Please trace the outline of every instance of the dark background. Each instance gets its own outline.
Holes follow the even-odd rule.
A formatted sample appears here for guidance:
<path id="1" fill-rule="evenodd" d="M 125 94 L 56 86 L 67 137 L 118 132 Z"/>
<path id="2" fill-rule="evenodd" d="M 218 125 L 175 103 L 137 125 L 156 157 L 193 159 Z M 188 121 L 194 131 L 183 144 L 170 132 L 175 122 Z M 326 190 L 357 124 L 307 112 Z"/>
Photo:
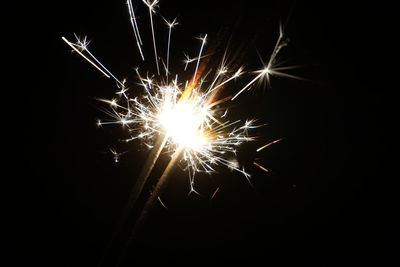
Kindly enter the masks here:
<path id="1" fill-rule="evenodd" d="M 192 55 L 198 52 L 199 42 L 193 37 L 209 33 L 209 47 L 216 47 L 232 36 L 232 47 L 248 70 L 262 68 L 257 52 L 266 60 L 277 38 L 279 21 L 289 20 L 285 32 L 291 41 L 282 54 L 290 64 L 305 66 L 293 73 L 310 80 L 302 81 L 278 78 L 272 78 L 272 88 L 254 88 L 233 104 L 231 116 L 258 118 L 269 125 L 255 132 L 263 137 L 243 148 L 240 161 L 252 175 L 253 189 L 241 175 L 220 168 L 213 176 L 199 175 L 197 187 L 202 194 L 187 196 L 189 185 L 186 173 L 177 169 L 162 196 L 169 210 L 156 207 L 137 241 L 130 244 L 124 263 L 130 266 L 153 264 L 217 264 L 315 266 L 398 266 L 399 241 L 397 193 L 395 165 L 396 153 L 390 153 L 395 141 L 390 127 L 396 123 L 395 43 L 394 8 L 383 1 L 334 1 L 330 2 L 258 1 L 185 1 L 165 0 L 160 3 L 159 13 L 171 19 L 178 15 L 180 24 L 173 33 L 171 64 L 178 73 L 182 67 L 183 51 Z M 73 39 L 73 33 L 87 35 L 92 42 L 89 48 L 118 77 L 127 77 L 132 87 L 136 81 L 132 67 L 140 66 L 154 74 L 154 63 L 143 64 L 138 56 L 125 1 L 56 1 L 48 3 L 33 3 L 4 8 L 3 63 L 5 67 L 2 90 L 4 163 L 2 175 L 2 201 L 1 262 L 8 265 L 73 266 L 96 266 L 147 153 L 137 141 L 128 146 L 117 141 L 125 135 L 119 127 L 96 128 L 96 118 L 104 118 L 94 97 L 114 97 L 115 85 L 76 55 L 61 41 L 61 35 Z M 142 3 L 136 13 L 141 17 L 141 30 L 148 40 L 145 50 L 148 60 L 152 59 L 147 12 Z M 164 53 L 167 32 L 158 16 L 155 22 L 160 53 Z M 281 136 L 285 140 L 256 155 L 253 151 L 260 146 Z M 109 152 L 109 146 L 127 152 L 116 165 Z M 272 172 L 265 173 L 250 164 L 255 156 Z M 210 197 L 217 187 L 219 192 L 212 201 Z"/>

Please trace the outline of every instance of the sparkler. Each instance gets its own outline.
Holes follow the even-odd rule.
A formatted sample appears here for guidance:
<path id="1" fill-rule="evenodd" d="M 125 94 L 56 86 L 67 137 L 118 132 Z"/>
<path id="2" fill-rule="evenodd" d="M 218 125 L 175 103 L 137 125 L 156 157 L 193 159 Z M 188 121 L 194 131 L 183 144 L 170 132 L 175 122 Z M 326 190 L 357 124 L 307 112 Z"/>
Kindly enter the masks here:
<path id="1" fill-rule="evenodd" d="M 178 165 L 182 165 L 184 170 L 188 171 L 190 183 L 190 192 L 196 192 L 194 186 L 195 182 L 194 177 L 198 172 L 213 173 L 218 165 L 224 165 L 230 169 L 242 173 L 249 182 L 250 175 L 234 160 L 238 147 L 243 143 L 254 139 L 249 134 L 249 130 L 259 127 L 252 119 L 231 121 L 227 120 L 227 108 L 222 107 L 235 99 L 246 90 L 248 90 L 258 81 L 265 79 L 269 82 L 271 76 L 299 78 L 282 72 L 297 66 L 285 67 L 276 58 L 286 44 L 281 26 L 279 36 L 269 60 L 263 69 L 251 72 L 246 70 L 241 66 L 235 69 L 228 67 L 226 54 L 222 59 L 218 70 L 206 69 L 206 63 L 201 61 L 208 56 L 202 54 L 207 40 L 207 34 L 199 38 L 201 42 L 200 49 L 197 57 L 193 58 L 186 57 L 184 69 L 186 71 L 190 63 L 196 62 L 195 68 L 191 81 L 181 82 L 177 73 L 170 83 L 170 48 L 172 29 L 177 23 L 175 18 L 171 23 L 166 20 L 168 28 L 168 38 L 165 71 L 165 80 L 161 77 L 155 36 L 153 15 L 160 0 L 141 0 L 148 8 L 154 57 L 158 76 L 149 76 L 143 77 L 137 68 L 136 74 L 144 94 L 132 97 L 124 82 L 117 79 L 94 55 L 88 48 L 88 41 L 75 35 L 77 41 L 73 42 L 61 37 L 71 48 L 108 78 L 115 79 L 118 89 L 116 99 L 98 99 L 110 106 L 105 112 L 109 115 L 109 119 L 98 121 L 98 125 L 119 124 L 127 130 L 131 137 L 124 141 L 139 140 L 151 150 L 129 198 L 128 203 L 123 213 L 121 223 L 125 221 L 130 211 L 134 206 L 144 186 L 162 151 L 166 151 L 172 156 L 149 199 L 146 203 L 132 233 L 131 238 L 145 220 L 148 213 L 155 204 L 173 169 Z M 234 95 L 220 99 L 221 91 L 224 87 L 246 73 L 256 73 L 257 75 Z M 131 0 L 127 0 L 129 15 L 136 42 L 141 58 L 145 60 L 142 48 L 144 42 L 141 36 Z M 210 84 L 205 79 L 210 75 L 215 75 Z M 258 163 L 253 164 L 265 171 L 269 171 Z M 257 151 L 262 150 L 270 144 L 266 144 Z M 117 152 L 112 149 L 112 153 L 116 156 Z M 218 192 L 217 188 L 212 197 Z"/>

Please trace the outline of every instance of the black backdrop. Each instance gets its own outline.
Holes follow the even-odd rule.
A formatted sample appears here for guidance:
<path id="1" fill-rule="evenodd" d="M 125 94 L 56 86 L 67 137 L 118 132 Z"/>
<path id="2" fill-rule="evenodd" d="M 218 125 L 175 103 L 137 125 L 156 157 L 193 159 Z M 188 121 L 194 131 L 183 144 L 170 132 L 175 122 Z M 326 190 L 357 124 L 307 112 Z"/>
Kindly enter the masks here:
<path id="1" fill-rule="evenodd" d="M 189 187 L 187 176 L 183 171 L 176 171 L 162 197 L 169 209 L 155 208 L 140 238 L 129 247 L 123 264 L 241 264 L 329 266 L 395 266 L 398 243 L 396 188 L 395 155 L 389 152 L 395 141 L 389 129 L 395 122 L 395 52 L 394 9 L 381 1 L 305 3 L 290 1 L 180 1 L 161 1 L 159 11 L 168 18 L 178 16 L 180 24 L 173 33 L 172 60 L 177 72 L 182 66 L 183 52 L 196 53 L 199 43 L 194 37 L 208 32 L 211 46 L 232 36 L 232 46 L 248 69 L 256 69 L 262 66 L 257 53 L 267 59 L 277 37 L 279 21 L 289 20 L 285 31 L 290 40 L 289 45 L 282 53 L 291 63 L 305 65 L 294 73 L 310 81 L 272 78 L 272 89 L 253 88 L 231 108 L 232 116 L 259 118 L 270 125 L 256 131 L 261 139 L 244 147 L 239 159 L 252 174 L 253 189 L 242 176 L 222 168 L 213 176 L 199 176 L 197 185 L 203 196 L 187 195 Z M 93 266 L 97 264 L 135 179 L 145 159 L 146 152 L 139 142 L 133 143 L 117 165 L 108 152 L 109 146 L 127 150 L 117 140 L 125 133 L 116 127 L 96 128 L 96 119 L 104 117 L 93 97 L 112 97 L 116 86 L 76 55 L 60 40 L 61 36 L 72 38 L 72 33 L 87 35 L 92 41 L 90 48 L 118 77 L 128 77 L 134 85 L 133 67 L 140 66 L 154 72 L 154 63 L 142 64 L 136 50 L 125 1 L 102 1 L 67 2 L 59 1 L 6 7 L 3 40 L 3 96 L 4 170 L 2 175 L 3 193 L 2 261 L 7 265 L 73 266 Z M 260 154 L 261 162 L 272 171 L 267 174 L 252 166 L 254 148 L 282 136 L 285 140 Z M 160 49 L 165 48 L 166 32 L 158 16 L 156 23 Z M 146 21 L 148 13 L 141 3 L 137 13 L 142 21 Z M 152 59 L 152 50 L 149 42 L 144 51 Z M 219 187 L 218 193 L 211 202 L 210 195 Z"/>

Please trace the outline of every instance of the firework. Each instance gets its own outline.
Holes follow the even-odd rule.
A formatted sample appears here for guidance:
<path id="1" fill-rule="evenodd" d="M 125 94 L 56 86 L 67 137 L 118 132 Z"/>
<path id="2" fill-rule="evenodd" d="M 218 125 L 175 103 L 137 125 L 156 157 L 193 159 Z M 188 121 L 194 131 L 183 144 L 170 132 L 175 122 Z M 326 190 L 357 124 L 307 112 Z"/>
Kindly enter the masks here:
<path id="1" fill-rule="evenodd" d="M 138 68 L 135 72 L 143 93 L 132 96 L 124 80 L 120 80 L 113 75 L 88 48 L 89 43 L 86 37 L 82 38 L 75 35 L 76 40 L 72 42 L 62 36 L 62 40 L 106 77 L 115 80 L 118 87 L 116 99 L 97 99 L 110 107 L 105 111 L 109 118 L 104 120 L 99 120 L 97 125 L 120 124 L 131 136 L 124 141 L 129 142 L 137 139 L 151 150 L 133 189 L 122 217 L 121 224 L 125 220 L 138 198 L 162 151 L 166 151 L 171 155 L 171 159 L 158 182 L 153 192 L 145 205 L 132 234 L 134 235 L 145 219 L 147 214 L 157 200 L 171 172 L 176 166 L 180 165 L 189 173 L 190 187 L 190 193 L 195 191 L 195 175 L 200 172 L 213 173 L 218 165 L 224 165 L 230 169 L 242 173 L 249 182 L 250 175 L 238 163 L 236 159 L 237 148 L 243 143 L 254 139 L 248 134 L 251 129 L 258 127 L 253 119 L 240 119 L 232 121 L 227 119 L 229 102 L 251 88 L 259 81 L 266 80 L 269 84 L 271 76 L 299 78 L 282 72 L 297 66 L 285 67 L 277 59 L 282 48 L 286 45 L 282 26 L 275 46 L 269 59 L 262 69 L 254 71 L 246 71 L 241 66 L 233 69 L 227 64 L 228 60 L 225 53 L 217 69 L 207 68 L 206 62 L 201 61 L 208 56 L 202 54 L 207 43 L 208 34 L 198 37 L 201 42 L 198 54 L 194 59 L 186 56 L 184 71 L 186 71 L 191 63 L 195 63 L 194 71 L 191 79 L 181 81 L 178 73 L 172 75 L 170 68 L 170 50 L 172 30 L 177 24 L 176 18 L 171 22 L 164 19 L 168 28 L 166 61 L 161 60 L 158 54 L 153 16 L 157 14 L 156 10 L 159 0 L 142 0 L 148 8 L 153 52 L 157 74 L 143 76 Z M 127 0 L 128 11 L 137 46 L 142 60 L 146 60 L 142 50 L 144 42 L 140 33 L 132 1 Z M 220 98 L 222 89 L 245 74 L 257 74 L 250 81 L 238 90 L 231 96 Z M 160 62 L 164 63 L 165 75 L 160 73 Z M 111 150 L 117 162 L 120 155 L 115 150 Z M 265 171 L 269 171 L 258 163 L 254 162 L 256 166 Z M 269 144 L 258 149 L 263 150 Z M 217 188 L 212 197 L 218 192 Z"/>

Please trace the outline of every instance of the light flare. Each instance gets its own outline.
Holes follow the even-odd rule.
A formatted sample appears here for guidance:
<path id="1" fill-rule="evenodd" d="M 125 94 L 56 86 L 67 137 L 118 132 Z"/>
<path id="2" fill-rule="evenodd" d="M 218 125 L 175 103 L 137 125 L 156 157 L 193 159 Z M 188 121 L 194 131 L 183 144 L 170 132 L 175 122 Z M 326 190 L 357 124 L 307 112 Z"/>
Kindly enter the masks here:
<path id="1" fill-rule="evenodd" d="M 223 165 L 230 169 L 242 173 L 251 185 L 250 176 L 236 159 L 237 150 L 242 143 L 254 140 L 249 134 L 249 130 L 260 126 L 255 124 L 255 119 L 228 121 L 228 107 L 223 106 L 230 100 L 234 100 L 247 89 L 248 90 L 258 81 L 266 80 L 270 82 L 270 76 L 276 76 L 301 79 L 294 75 L 282 72 L 298 66 L 282 66 L 282 62 L 277 61 L 278 55 L 286 43 L 281 26 L 278 39 L 268 61 L 262 69 L 254 71 L 245 71 L 243 66 L 232 68 L 227 63 L 226 50 L 218 69 L 212 69 L 208 65 L 210 55 L 202 55 L 209 35 L 205 34 L 198 38 L 202 43 L 197 57 L 191 58 L 185 54 L 184 71 L 188 69 L 190 63 L 196 62 L 195 70 L 190 81 L 180 82 L 178 74 L 172 75 L 170 68 L 170 49 L 172 28 L 177 25 L 176 18 L 171 22 L 164 19 L 168 27 L 168 36 L 166 62 L 158 55 L 156 41 L 156 32 L 154 28 L 153 14 L 157 14 L 155 10 L 160 0 L 141 0 L 148 8 L 152 46 L 158 75 L 148 75 L 143 78 L 137 67 L 135 70 L 144 94 L 135 93 L 133 98 L 124 80 L 119 80 L 100 62 L 88 48 L 89 42 L 86 37 L 80 39 L 75 34 L 76 42 L 71 42 L 62 36 L 63 41 L 82 57 L 108 78 L 115 80 L 118 88 L 117 97 L 110 100 L 106 99 L 97 99 L 109 105 L 109 109 L 104 110 L 110 119 L 97 121 L 97 125 L 116 124 L 121 125 L 129 134 L 126 142 L 138 139 L 151 150 L 138 177 L 136 182 L 110 244 L 119 232 L 142 191 L 145 184 L 162 151 L 167 151 L 171 156 L 170 160 L 143 209 L 132 233 L 131 238 L 144 221 L 157 200 L 164 206 L 159 196 L 171 173 L 177 165 L 181 165 L 189 172 L 190 193 L 200 194 L 194 189 L 195 179 L 195 174 L 199 172 L 211 173 L 216 171 L 216 166 Z M 143 61 L 145 60 L 142 47 L 146 41 L 140 33 L 137 19 L 135 15 L 132 0 L 127 0 L 129 15 L 137 46 Z M 232 96 L 221 97 L 223 88 L 245 74 L 258 74 Z M 115 163 L 119 161 L 122 154 L 111 148 Z M 163 62 L 165 69 L 165 78 L 161 77 L 159 61 Z M 266 168 L 256 162 L 252 163 L 264 171 L 269 172 Z M 279 141 L 278 140 L 257 149 L 257 152 Z M 214 75 L 210 82 L 206 79 L 208 75 Z M 170 75 L 175 77 L 172 81 L 168 80 Z M 211 198 L 219 191 L 217 187 Z"/>
<path id="2" fill-rule="evenodd" d="M 278 56 L 281 51 L 286 45 L 282 25 L 279 29 L 279 35 L 269 59 L 260 70 L 248 71 L 242 66 L 232 69 L 228 63 L 226 50 L 219 66 L 215 70 L 207 65 L 211 55 L 203 54 L 208 38 L 207 33 L 197 38 L 202 42 L 197 56 L 193 58 L 186 57 L 184 72 L 188 69 L 189 63 L 196 62 L 195 68 L 190 81 L 180 82 L 178 74 L 172 75 L 170 68 L 170 54 L 171 30 L 177 23 L 176 18 L 171 22 L 165 19 L 168 29 L 168 38 L 165 69 L 165 79 L 162 78 L 159 68 L 159 57 L 157 51 L 153 14 L 157 14 L 155 10 L 160 0 L 141 0 L 148 7 L 152 44 L 157 71 L 157 75 L 147 75 L 143 77 L 137 67 L 135 70 L 144 94 L 135 93 L 135 97 L 131 97 L 129 89 L 125 84 L 125 80 L 121 81 L 106 68 L 94 55 L 88 48 L 89 42 L 86 37 L 80 38 L 75 35 L 77 42 L 71 42 L 64 37 L 61 38 L 76 52 L 100 71 L 103 75 L 116 81 L 118 89 L 116 93 L 118 97 L 110 100 L 98 99 L 108 104 L 109 108 L 103 111 L 108 114 L 109 119 L 98 121 L 96 125 L 118 124 L 127 129 L 130 136 L 125 142 L 140 139 L 143 144 L 156 152 L 150 153 L 139 179 L 141 181 L 136 191 L 140 192 L 143 185 L 151 171 L 161 152 L 165 150 L 173 156 L 179 148 L 181 157 L 177 162 L 182 163 L 184 169 L 189 171 L 190 183 L 192 192 L 195 173 L 200 172 L 210 173 L 215 171 L 215 166 L 224 165 L 229 168 L 241 172 L 247 179 L 251 176 L 240 166 L 227 159 L 236 156 L 237 149 L 242 143 L 255 140 L 249 136 L 249 130 L 255 128 L 254 120 L 237 120 L 232 122 L 228 120 L 228 108 L 223 108 L 228 100 L 234 100 L 245 91 L 253 87 L 256 82 L 266 80 L 269 84 L 271 76 L 294 78 L 300 77 L 283 72 L 300 66 L 282 66 L 282 62 Z M 246 74 L 257 74 L 232 96 L 221 97 L 222 89 L 237 79 L 242 78 Z M 143 60 L 142 47 L 145 41 L 141 36 L 131 0 L 127 0 L 130 21 L 135 35 L 136 42 Z M 209 82 L 206 78 L 209 74 L 214 76 Z M 168 79 L 170 75 L 175 78 L 171 81 Z"/>

